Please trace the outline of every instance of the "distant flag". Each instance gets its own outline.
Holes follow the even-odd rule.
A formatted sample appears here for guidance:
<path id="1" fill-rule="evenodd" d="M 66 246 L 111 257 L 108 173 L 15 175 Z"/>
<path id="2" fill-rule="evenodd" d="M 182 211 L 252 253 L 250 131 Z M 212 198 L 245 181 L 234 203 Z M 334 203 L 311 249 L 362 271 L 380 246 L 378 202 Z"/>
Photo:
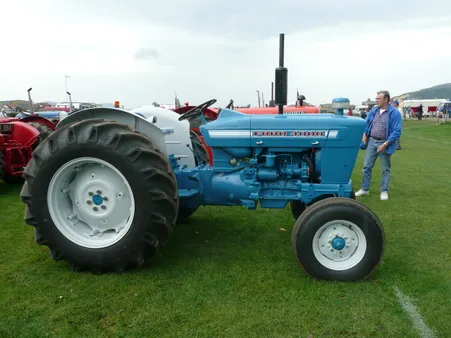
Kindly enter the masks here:
<path id="1" fill-rule="evenodd" d="M 175 91 L 175 109 L 177 109 L 181 107 L 182 107 L 180 102 L 177 96 L 177 94 Z"/>

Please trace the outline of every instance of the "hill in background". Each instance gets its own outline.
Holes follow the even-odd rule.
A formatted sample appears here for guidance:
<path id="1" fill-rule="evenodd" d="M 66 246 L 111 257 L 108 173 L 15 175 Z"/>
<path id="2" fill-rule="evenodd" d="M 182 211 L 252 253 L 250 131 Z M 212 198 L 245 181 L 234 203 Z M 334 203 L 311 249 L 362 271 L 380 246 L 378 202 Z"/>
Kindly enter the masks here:
<path id="1" fill-rule="evenodd" d="M 411 99 L 451 99 L 451 83 L 442 84 L 427 88 L 416 91 L 403 94 L 395 97 L 395 98 L 404 100 Z"/>

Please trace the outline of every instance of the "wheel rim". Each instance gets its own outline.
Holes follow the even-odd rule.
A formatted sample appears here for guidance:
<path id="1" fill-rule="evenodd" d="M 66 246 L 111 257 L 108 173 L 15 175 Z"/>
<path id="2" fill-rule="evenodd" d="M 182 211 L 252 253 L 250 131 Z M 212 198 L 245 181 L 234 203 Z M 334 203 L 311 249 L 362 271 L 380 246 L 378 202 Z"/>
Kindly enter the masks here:
<path id="1" fill-rule="evenodd" d="M 108 162 L 96 158 L 84 157 L 72 160 L 64 164 L 53 176 L 49 185 L 47 196 L 47 202 L 50 215 L 56 227 L 69 240 L 81 246 L 91 248 L 103 248 L 114 244 L 124 237 L 130 229 L 135 214 L 135 202 L 131 187 L 121 172 Z"/>
<path id="2" fill-rule="evenodd" d="M 312 244 L 313 253 L 318 262 L 328 269 L 339 271 L 347 270 L 357 265 L 363 258 L 366 252 L 367 244 L 366 238 L 362 230 L 355 224 L 351 222 L 343 220 L 334 220 L 323 225 L 315 234 Z"/>

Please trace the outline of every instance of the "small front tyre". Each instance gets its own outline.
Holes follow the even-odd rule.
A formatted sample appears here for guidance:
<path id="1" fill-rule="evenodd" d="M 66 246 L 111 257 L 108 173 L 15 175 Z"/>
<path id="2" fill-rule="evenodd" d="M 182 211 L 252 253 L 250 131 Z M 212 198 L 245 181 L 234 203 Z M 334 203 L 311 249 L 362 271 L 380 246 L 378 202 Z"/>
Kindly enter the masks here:
<path id="1" fill-rule="evenodd" d="M 333 194 L 326 194 L 318 197 L 313 200 L 310 204 L 306 206 L 303 202 L 296 200 L 290 202 L 290 207 L 292 215 L 293 216 L 296 221 L 306 209 L 308 207 L 314 204 L 319 201 L 324 199 L 333 197 L 337 197 L 337 195 Z M 352 190 L 350 197 L 350 198 L 355 200 L 356 198 L 354 190 Z"/>
<path id="2" fill-rule="evenodd" d="M 341 281 L 354 281 L 366 279 L 376 268 L 379 264 L 383 254 L 385 237 L 381 222 L 373 212 L 363 204 L 353 199 L 332 197 L 322 200 L 307 208 L 297 220 L 292 232 L 292 245 L 297 261 L 307 274 L 317 279 Z"/>

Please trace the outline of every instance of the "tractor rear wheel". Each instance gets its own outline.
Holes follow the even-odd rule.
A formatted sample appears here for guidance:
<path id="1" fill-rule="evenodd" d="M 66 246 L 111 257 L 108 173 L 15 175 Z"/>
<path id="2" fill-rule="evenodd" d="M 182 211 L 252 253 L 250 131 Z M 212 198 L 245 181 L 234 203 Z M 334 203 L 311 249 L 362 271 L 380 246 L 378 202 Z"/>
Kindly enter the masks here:
<path id="1" fill-rule="evenodd" d="M 361 202 L 348 198 L 334 198 L 323 199 L 309 207 L 297 220 L 292 232 L 292 245 L 297 261 L 307 274 L 317 279 L 344 281 L 353 281 L 365 279 L 374 271 L 379 264 L 383 255 L 385 236 L 381 222 L 373 212 Z"/>
<path id="2" fill-rule="evenodd" d="M 110 271 L 122 271 L 139 266 L 156 254 L 157 250 L 167 242 L 177 215 L 178 205 L 177 183 L 167 158 L 153 146 L 151 141 L 135 132 L 125 125 L 100 119 L 90 119 L 69 125 L 55 131 L 36 149 L 24 173 L 25 183 L 21 192 L 21 199 L 26 205 L 25 223 L 35 227 L 35 239 L 38 244 L 48 246 L 54 261 L 65 260 L 77 271 L 88 270 L 98 273 Z"/>
<path id="3" fill-rule="evenodd" d="M 44 140 L 54 132 L 52 129 L 47 126 L 47 125 L 36 122 L 28 122 L 28 124 L 32 126 L 40 132 L 40 140 L 41 142 Z"/>
<path id="4" fill-rule="evenodd" d="M 38 122 L 27 122 L 28 124 L 32 126 L 40 132 L 38 139 L 32 147 L 33 150 L 41 143 L 50 135 L 53 133 L 53 130 L 46 125 L 42 124 Z"/>

